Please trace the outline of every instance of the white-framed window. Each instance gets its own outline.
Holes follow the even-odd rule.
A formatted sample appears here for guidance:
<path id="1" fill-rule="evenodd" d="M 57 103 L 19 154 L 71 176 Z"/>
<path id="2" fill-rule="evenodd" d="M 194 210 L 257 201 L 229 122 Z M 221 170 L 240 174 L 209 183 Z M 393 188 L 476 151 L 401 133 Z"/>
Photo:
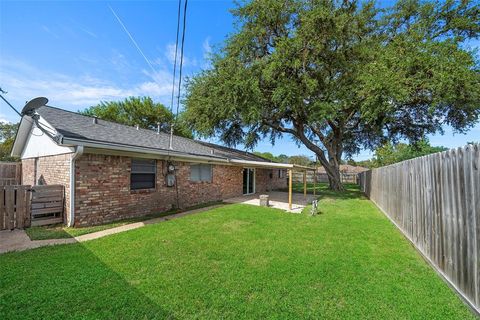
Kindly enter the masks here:
<path id="1" fill-rule="evenodd" d="M 139 159 L 131 158 L 131 169 L 130 190 L 151 189 L 155 188 L 156 182 L 156 160 L 146 159 Z"/>
<path id="2" fill-rule="evenodd" d="M 194 164 L 190 165 L 190 181 L 196 181 L 196 182 L 200 181 L 211 182 L 212 180 L 212 165 L 208 164 Z"/>
<path id="3" fill-rule="evenodd" d="M 278 169 L 278 178 L 282 178 L 282 179 L 286 177 L 286 170 L 284 169 Z"/>

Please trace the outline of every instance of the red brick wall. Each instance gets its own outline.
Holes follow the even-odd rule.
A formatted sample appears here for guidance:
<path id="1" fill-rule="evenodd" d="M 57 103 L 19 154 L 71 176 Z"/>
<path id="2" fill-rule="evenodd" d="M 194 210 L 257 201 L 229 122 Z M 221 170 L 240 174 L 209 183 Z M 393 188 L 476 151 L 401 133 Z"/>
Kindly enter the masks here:
<path id="1" fill-rule="evenodd" d="M 156 189 L 150 190 L 130 190 L 130 176 L 131 158 L 127 157 L 89 154 L 85 154 L 76 160 L 76 173 L 75 226 L 81 226 L 99 224 L 125 218 L 144 215 L 168 210 L 176 205 L 176 187 L 165 187 L 166 161 L 157 160 L 157 170 Z M 242 167 L 214 165 L 212 182 L 190 182 L 190 163 L 175 162 L 179 199 L 179 206 L 183 208 L 202 203 L 220 200 L 242 195 L 243 183 Z M 271 178 L 272 169 L 257 169 L 257 192 L 264 192 L 271 189 L 270 185 L 276 188 L 286 187 L 286 179 L 278 179 L 278 171 L 274 170 Z"/>
<path id="2" fill-rule="evenodd" d="M 26 159 L 22 160 L 22 175 L 21 184 L 26 185 L 34 185 L 35 183 L 35 179 L 34 175 L 35 169 L 35 160 L 33 159 Z"/>
<path id="3" fill-rule="evenodd" d="M 64 221 L 68 216 L 69 212 L 70 194 L 70 190 L 69 186 L 70 182 L 70 164 L 71 154 L 62 154 L 62 155 L 39 157 L 35 162 L 34 158 L 22 160 L 22 184 L 31 185 L 39 185 L 37 184 L 50 185 L 58 184 L 65 186 L 65 200 Z M 35 177 L 35 170 L 36 172 L 36 180 Z"/>
<path id="4" fill-rule="evenodd" d="M 283 178 L 279 178 L 278 169 L 256 169 L 256 192 L 258 193 L 262 192 L 266 192 L 274 190 L 281 189 L 288 187 L 287 183 L 286 174 L 284 174 Z"/>

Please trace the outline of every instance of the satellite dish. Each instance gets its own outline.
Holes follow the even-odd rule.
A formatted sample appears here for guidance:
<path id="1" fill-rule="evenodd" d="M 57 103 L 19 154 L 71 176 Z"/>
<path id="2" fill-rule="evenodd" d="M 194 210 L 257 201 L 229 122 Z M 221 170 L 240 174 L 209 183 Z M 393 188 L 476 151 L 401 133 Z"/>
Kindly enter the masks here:
<path id="1" fill-rule="evenodd" d="M 42 106 L 44 106 L 48 103 L 48 99 L 44 97 L 39 97 L 35 98 L 26 103 L 26 104 L 22 110 L 22 115 L 24 114 L 29 115 L 33 114 L 33 112 L 37 109 Z"/>

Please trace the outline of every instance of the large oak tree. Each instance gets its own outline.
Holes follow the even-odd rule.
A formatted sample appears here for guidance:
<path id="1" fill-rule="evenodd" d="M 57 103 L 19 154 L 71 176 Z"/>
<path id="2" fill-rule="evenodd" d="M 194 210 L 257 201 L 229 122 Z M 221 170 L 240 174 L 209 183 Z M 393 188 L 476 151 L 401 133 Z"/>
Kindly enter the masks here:
<path id="1" fill-rule="evenodd" d="M 478 120 L 480 101 L 480 77 L 478 60 L 475 53 L 465 46 L 465 40 L 478 37 L 480 29 L 480 7 L 475 1 L 423 1 L 409 0 L 399 1 L 391 8 L 381 8 L 373 2 L 319 0 L 261 0 L 243 4 L 232 11 L 236 19 L 236 30 L 212 58 L 211 67 L 188 81 L 186 99 L 186 118 L 196 131 L 205 136 L 218 135 L 228 146 L 242 143 L 251 148 L 261 139 L 268 137 L 273 144 L 280 135 L 288 134 L 315 153 L 328 174 L 331 189 L 341 190 L 339 167 L 342 157 L 355 154 L 362 148 L 372 149 L 386 141 L 405 139 L 414 142 L 429 134 L 440 132 L 445 124 L 460 132 L 467 130 Z"/>

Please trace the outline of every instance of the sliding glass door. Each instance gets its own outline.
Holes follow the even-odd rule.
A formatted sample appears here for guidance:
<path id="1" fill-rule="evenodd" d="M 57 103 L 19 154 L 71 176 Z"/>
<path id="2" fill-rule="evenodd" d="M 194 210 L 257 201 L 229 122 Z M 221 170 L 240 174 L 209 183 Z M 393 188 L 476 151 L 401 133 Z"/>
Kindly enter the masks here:
<path id="1" fill-rule="evenodd" d="M 246 195 L 255 193 L 255 169 L 248 168 L 244 168 L 243 173 L 243 194 Z"/>

